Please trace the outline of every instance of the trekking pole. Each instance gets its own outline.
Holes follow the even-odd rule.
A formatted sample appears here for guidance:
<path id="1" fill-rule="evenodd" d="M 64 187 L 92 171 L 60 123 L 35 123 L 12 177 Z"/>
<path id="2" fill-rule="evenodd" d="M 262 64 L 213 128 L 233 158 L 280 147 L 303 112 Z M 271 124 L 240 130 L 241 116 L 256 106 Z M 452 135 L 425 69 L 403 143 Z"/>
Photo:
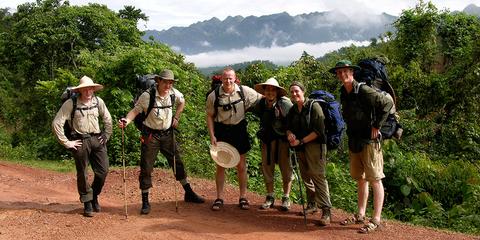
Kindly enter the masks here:
<path id="1" fill-rule="evenodd" d="M 124 199 L 125 215 L 126 220 L 128 217 L 127 200 L 127 194 L 126 177 L 126 167 L 125 163 L 124 142 L 124 128 L 120 128 L 122 129 L 122 155 L 123 171 L 123 175 L 124 193 Z"/>
<path id="2" fill-rule="evenodd" d="M 294 148 L 291 148 L 290 155 L 290 160 L 294 171 L 293 172 L 296 179 L 298 183 L 300 192 L 300 200 L 302 207 L 302 211 L 304 218 L 304 224 L 306 228 L 307 226 L 307 221 L 305 209 L 305 202 L 303 196 L 302 181 L 298 173 L 298 162 L 296 152 Z"/>
<path id="3" fill-rule="evenodd" d="M 174 129 L 172 125 L 172 133 L 173 155 L 173 162 L 174 180 L 174 191 L 175 205 L 175 209 L 178 214 L 178 208 L 177 191 L 177 184 L 175 183 L 176 179 L 176 155 L 175 151 L 176 149 L 175 132 L 175 127 Z"/>

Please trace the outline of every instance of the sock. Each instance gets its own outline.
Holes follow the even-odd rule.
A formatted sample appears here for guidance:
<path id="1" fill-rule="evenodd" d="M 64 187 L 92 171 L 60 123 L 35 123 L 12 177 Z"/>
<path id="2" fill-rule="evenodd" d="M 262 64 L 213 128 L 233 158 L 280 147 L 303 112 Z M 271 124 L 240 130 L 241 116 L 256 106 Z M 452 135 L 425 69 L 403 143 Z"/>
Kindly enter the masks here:
<path id="1" fill-rule="evenodd" d="M 141 190 L 142 195 L 144 193 L 149 193 L 149 189 L 145 189 Z"/>
<path id="2" fill-rule="evenodd" d="M 188 184 L 188 182 L 186 178 L 181 180 L 180 181 L 181 185 L 184 186 Z"/>
<path id="3" fill-rule="evenodd" d="M 267 193 L 267 196 L 274 197 L 274 193 L 272 191 L 271 193 Z"/>

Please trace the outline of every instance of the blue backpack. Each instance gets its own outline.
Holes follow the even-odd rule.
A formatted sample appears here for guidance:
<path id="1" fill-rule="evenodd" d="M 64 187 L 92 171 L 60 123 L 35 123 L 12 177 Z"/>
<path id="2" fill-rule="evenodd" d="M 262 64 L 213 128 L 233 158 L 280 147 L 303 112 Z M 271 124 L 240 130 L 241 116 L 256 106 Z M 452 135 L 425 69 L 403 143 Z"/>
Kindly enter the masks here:
<path id="1" fill-rule="evenodd" d="M 312 107 L 315 102 L 318 102 L 322 108 L 325 118 L 324 122 L 325 126 L 325 131 L 327 143 L 327 149 L 330 150 L 337 149 L 341 143 L 343 134 L 345 127 L 345 123 L 341 114 L 340 109 L 340 103 L 336 101 L 334 96 L 330 93 L 326 91 L 320 90 L 316 90 L 311 93 L 309 97 L 312 101 L 309 107 L 309 111 L 307 117 L 307 125 L 311 124 L 310 123 L 310 114 Z"/>

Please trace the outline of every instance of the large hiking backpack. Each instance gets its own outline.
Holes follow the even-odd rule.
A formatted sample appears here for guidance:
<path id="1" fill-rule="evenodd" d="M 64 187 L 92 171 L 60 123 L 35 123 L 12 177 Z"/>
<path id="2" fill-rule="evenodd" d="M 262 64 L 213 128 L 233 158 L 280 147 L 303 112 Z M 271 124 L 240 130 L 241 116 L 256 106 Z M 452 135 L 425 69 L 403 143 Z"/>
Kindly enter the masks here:
<path id="1" fill-rule="evenodd" d="M 308 127 L 310 124 L 310 114 L 314 103 L 318 102 L 322 108 L 325 118 L 324 122 L 325 126 L 325 131 L 327 143 L 326 143 L 328 151 L 329 150 L 337 149 L 341 143 L 343 134 L 345 127 L 345 123 L 341 114 L 340 109 L 340 104 L 336 101 L 334 96 L 330 93 L 326 91 L 320 90 L 316 90 L 311 93 L 309 97 L 312 100 L 309 106 L 308 114 L 306 119 Z"/>
<path id="2" fill-rule="evenodd" d="M 94 108 L 98 108 L 98 104 L 99 102 L 97 97 L 95 96 L 96 101 L 95 105 L 90 107 L 78 108 L 77 105 L 77 101 L 79 94 L 80 93 L 72 91 L 72 87 L 67 87 L 62 94 L 61 97 L 62 104 L 69 99 L 73 99 L 72 100 L 73 107 L 70 115 L 70 119 L 67 119 L 64 125 L 64 133 L 67 138 L 67 139 L 71 140 L 73 139 L 72 137 L 74 133 L 73 126 L 73 122 L 75 114 L 75 111 L 80 110 L 80 111 L 93 109 Z"/>
<path id="3" fill-rule="evenodd" d="M 376 58 L 370 59 L 364 59 L 359 61 L 358 65 L 361 69 L 354 71 L 354 78 L 360 83 L 354 91 L 355 94 L 357 94 L 361 86 L 365 84 L 383 94 L 393 101 L 394 108 L 396 105 L 396 97 L 395 92 L 388 80 L 388 75 L 386 69 L 385 63 L 381 60 Z M 385 122 L 381 127 L 380 130 L 383 139 L 388 139 L 395 138 L 400 139 L 403 131 L 402 127 L 398 121 L 398 118 L 396 112 L 391 112 L 388 116 Z"/>
<path id="4" fill-rule="evenodd" d="M 143 130 L 143 123 L 154 107 L 155 108 L 160 108 L 160 109 L 173 107 L 175 103 L 175 95 L 173 94 L 170 95 L 171 99 L 171 106 L 164 106 L 158 107 L 154 106 L 155 101 L 156 87 L 157 86 L 155 81 L 151 75 L 147 75 L 139 76 L 137 74 L 137 94 L 134 100 L 133 105 L 137 102 L 139 97 L 145 92 L 149 92 L 149 102 L 148 107 L 146 112 L 142 112 L 138 114 L 133 121 L 137 129 L 141 131 Z"/>

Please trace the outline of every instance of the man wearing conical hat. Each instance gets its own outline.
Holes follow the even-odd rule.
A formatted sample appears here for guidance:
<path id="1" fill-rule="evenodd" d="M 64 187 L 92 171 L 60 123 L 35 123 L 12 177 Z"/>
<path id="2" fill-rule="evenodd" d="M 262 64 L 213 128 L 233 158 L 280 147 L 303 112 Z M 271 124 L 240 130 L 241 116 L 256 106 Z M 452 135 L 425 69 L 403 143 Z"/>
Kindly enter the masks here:
<path id="1" fill-rule="evenodd" d="M 280 86 L 275 78 L 270 78 L 263 83 L 256 84 L 254 88 L 257 92 L 264 95 L 264 98 L 260 100 L 254 108 L 253 112 L 260 118 L 260 129 L 257 134 L 261 141 L 262 167 L 267 194 L 265 201 L 259 208 L 263 210 L 273 208 L 275 199 L 274 192 L 274 179 L 275 165 L 278 164 L 282 175 L 283 191 L 282 201 L 279 210 L 286 211 L 290 210 L 290 200 L 289 196 L 293 179 L 293 171 L 289 159 L 289 143 L 286 136 L 286 116 L 293 104 L 286 96 L 287 92 L 284 88 Z"/>
<path id="2" fill-rule="evenodd" d="M 63 146 L 71 151 L 75 160 L 77 175 L 77 187 L 81 202 L 84 203 L 84 216 L 88 217 L 92 217 L 94 212 L 100 212 L 100 207 L 98 197 L 104 185 L 108 170 L 109 165 L 106 144 L 109 138 L 112 134 L 112 118 L 104 102 L 101 98 L 94 95 L 94 92 L 103 89 L 102 85 L 94 83 L 92 79 L 83 75 L 78 86 L 71 89 L 75 94 L 65 102 L 57 113 L 52 124 L 53 131 L 57 139 Z M 94 175 L 93 183 L 89 184 L 87 179 L 88 173 L 87 166 L 90 162 Z M 71 133 L 65 133 L 64 128 L 64 124 L 70 124 Z M 100 130 L 99 118 L 103 119 L 104 131 Z M 70 140 L 65 136 L 70 135 Z"/>

